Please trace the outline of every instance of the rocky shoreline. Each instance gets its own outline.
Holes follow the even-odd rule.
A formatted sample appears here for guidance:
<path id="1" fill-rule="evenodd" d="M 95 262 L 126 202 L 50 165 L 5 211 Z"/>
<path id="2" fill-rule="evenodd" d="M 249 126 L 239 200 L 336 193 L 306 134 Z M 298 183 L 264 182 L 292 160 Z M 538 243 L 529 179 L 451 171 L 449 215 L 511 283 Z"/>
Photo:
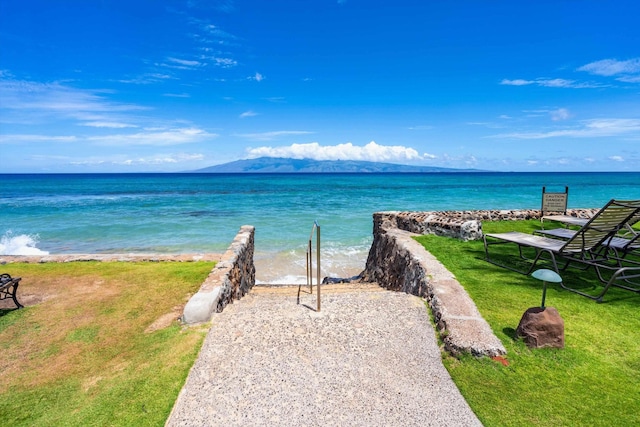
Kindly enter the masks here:
<path id="1" fill-rule="evenodd" d="M 15 263 L 54 263 L 91 261 L 108 262 L 173 262 L 220 261 L 222 254 L 218 253 L 198 253 L 196 254 L 68 254 L 46 255 L 0 255 L 0 265 Z"/>

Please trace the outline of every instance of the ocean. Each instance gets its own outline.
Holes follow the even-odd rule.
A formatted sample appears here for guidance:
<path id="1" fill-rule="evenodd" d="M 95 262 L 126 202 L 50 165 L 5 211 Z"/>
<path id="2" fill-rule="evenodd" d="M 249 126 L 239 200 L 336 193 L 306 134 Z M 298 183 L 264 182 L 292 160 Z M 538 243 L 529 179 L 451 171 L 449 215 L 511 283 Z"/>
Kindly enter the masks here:
<path id="1" fill-rule="evenodd" d="M 372 239 L 372 213 L 381 211 L 467 210 L 482 209 L 540 209 L 542 186 L 549 191 L 562 191 L 569 186 L 569 208 L 600 207 L 612 198 L 625 199 L 640 199 L 640 173 L 513 173 L 330 174 L 26 174 L 0 175 L 0 254 L 139 253 L 185 253 L 224 252 L 242 225 L 256 226 L 256 278 L 259 283 L 297 283 L 304 281 L 305 251 L 314 220 L 321 226 L 323 276 L 348 277 L 358 274 L 363 268 Z"/>

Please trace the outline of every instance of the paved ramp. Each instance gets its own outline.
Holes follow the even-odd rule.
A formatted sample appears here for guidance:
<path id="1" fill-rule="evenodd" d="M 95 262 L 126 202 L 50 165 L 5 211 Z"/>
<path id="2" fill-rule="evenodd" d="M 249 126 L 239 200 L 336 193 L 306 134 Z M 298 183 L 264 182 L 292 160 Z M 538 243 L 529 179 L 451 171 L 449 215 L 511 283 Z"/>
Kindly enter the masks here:
<path id="1" fill-rule="evenodd" d="M 214 316 L 211 328 L 168 422 L 168 426 L 475 426 L 481 425 L 453 383 L 441 362 L 441 356 L 423 299 L 411 295 L 384 290 L 374 284 L 354 285 L 323 285 L 321 312 L 316 312 L 315 292 L 303 291 L 300 305 L 296 304 L 297 287 L 254 288 L 251 293 Z"/>

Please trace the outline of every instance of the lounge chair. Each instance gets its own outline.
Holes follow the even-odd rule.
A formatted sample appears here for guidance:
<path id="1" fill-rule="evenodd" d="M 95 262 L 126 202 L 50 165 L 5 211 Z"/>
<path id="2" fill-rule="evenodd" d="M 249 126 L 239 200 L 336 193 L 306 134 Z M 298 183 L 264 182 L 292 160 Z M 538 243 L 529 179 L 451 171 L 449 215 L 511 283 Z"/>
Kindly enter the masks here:
<path id="1" fill-rule="evenodd" d="M 546 215 L 541 217 L 541 225 L 544 230 L 544 220 L 563 223 L 567 227 L 571 225 L 578 226 L 582 226 L 588 222 L 589 218 L 584 218 L 576 217 L 568 215 Z"/>
<path id="2" fill-rule="evenodd" d="M 635 284 L 634 279 L 640 278 L 640 265 L 636 264 L 631 266 L 623 265 L 619 262 L 612 262 L 606 245 L 625 225 L 635 215 L 640 213 L 640 200 L 625 201 L 611 200 L 578 230 L 565 240 L 518 232 L 484 234 L 485 259 L 491 263 L 524 274 L 530 274 L 534 269 L 539 261 L 547 259 L 558 274 L 572 264 L 577 264 L 584 269 L 593 266 L 596 270 L 599 278 L 605 285 L 604 289 L 599 295 L 591 295 L 561 284 L 563 288 L 601 302 L 604 295 L 612 285 L 636 292 L 640 289 L 620 284 L 621 281 Z M 499 263 L 489 257 L 489 246 L 509 243 L 518 245 L 520 258 L 528 262 L 529 267 L 522 270 L 510 265 Z M 534 258 L 527 258 L 522 251 L 527 248 L 535 250 Z M 608 280 L 602 273 L 608 270 L 611 274 Z M 558 260 L 564 263 L 562 270 L 558 266 Z"/>
<path id="3" fill-rule="evenodd" d="M 634 253 L 640 255 L 640 231 L 632 227 L 640 221 L 640 210 L 625 223 L 623 228 L 615 235 L 608 240 L 604 242 L 603 250 L 610 250 L 614 258 L 620 259 L 624 258 L 628 255 Z M 575 234 L 577 230 L 566 228 L 555 228 L 557 229 L 545 230 L 543 229 L 534 231 L 534 234 L 541 235 L 546 237 L 557 238 L 565 240 L 572 238 Z"/>

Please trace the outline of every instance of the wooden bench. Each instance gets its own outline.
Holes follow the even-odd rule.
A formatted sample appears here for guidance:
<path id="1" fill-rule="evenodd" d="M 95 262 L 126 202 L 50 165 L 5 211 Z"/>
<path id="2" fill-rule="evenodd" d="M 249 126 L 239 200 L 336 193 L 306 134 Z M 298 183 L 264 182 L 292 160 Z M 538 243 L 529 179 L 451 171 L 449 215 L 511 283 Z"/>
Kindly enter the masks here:
<path id="1" fill-rule="evenodd" d="M 12 278 L 9 274 L 5 273 L 0 274 L 0 300 L 12 298 L 18 309 L 24 307 L 19 302 L 17 298 L 17 291 L 21 278 L 19 277 Z"/>

